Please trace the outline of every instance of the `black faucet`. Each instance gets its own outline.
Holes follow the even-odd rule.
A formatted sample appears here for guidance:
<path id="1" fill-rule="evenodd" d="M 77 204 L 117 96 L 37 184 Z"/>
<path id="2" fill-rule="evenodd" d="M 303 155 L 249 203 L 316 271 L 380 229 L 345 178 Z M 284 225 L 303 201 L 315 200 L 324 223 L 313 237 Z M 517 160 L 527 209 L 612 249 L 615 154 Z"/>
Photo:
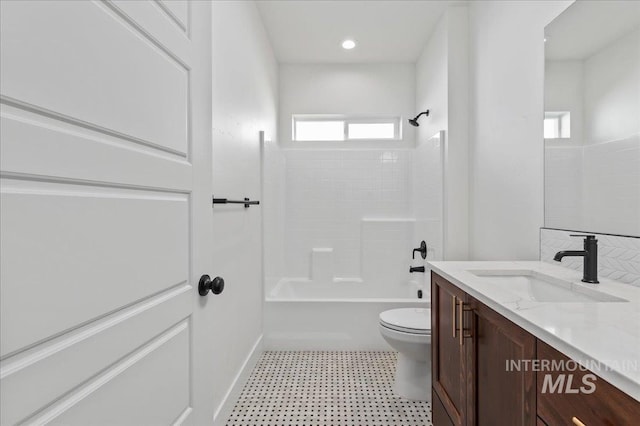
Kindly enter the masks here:
<path id="1" fill-rule="evenodd" d="M 554 260 L 560 262 L 564 256 L 580 256 L 584 257 L 583 270 L 583 277 L 582 281 L 588 283 L 599 283 L 597 276 L 597 252 L 597 240 L 594 235 L 570 235 L 573 237 L 585 237 L 584 242 L 584 250 L 580 251 L 572 250 L 564 251 L 560 251 L 555 254 Z"/>
<path id="2" fill-rule="evenodd" d="M 423 266 L 420 266 L 416 267 L 410 267 L 409 272 L 412 273 L 416 272 L 420 272 L 424 273 L 425 271 L 425 267 Z"/>

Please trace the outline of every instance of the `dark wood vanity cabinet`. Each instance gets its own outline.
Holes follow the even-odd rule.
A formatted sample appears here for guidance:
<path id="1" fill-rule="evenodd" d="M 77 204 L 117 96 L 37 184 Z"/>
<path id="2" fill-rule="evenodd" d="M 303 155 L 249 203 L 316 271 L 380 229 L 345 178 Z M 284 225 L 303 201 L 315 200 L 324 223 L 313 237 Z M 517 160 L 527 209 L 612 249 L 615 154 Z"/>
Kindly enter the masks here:
<path id="1" fill-rule="evenodd" d="M 434 405 L 441 404 L 450 419 L 442 419 L 442 413 L 434 414 L 433 421 L 436 426 L 443 424 L 466 425 L 531 425 L 536 426 L 536 400 L 535 373 L 530 371 L 510 372 L 506 370 L 506 362 L 513 359 L 535 359 L 536 338 L 438 275 L 432 273 L 432 381 Z"/>
<path id="2" fill-rule="evenodd" d="M 548 360 L 571 360 L 564 355 L 436 274 L 432 272 L 432 417 L 434 426 L 452 425 L 463 426 L 479 425 L 504 426 L 608 425 L 624 426 L 640 424 L 640 403 L 590 372 L 552 372 L 549 378 L 556 384 L 558 374 L 573 374 L 573 389 L 584 385 L 583 376 L 591 373 L 595 378 L 595 390 L 591 393 L 580 392 L 574 393 L 563 391 L 550 392 L 542 390 L 546 372 L 535 371 L 530 364 L 526 369 L 524 362 Z"/>

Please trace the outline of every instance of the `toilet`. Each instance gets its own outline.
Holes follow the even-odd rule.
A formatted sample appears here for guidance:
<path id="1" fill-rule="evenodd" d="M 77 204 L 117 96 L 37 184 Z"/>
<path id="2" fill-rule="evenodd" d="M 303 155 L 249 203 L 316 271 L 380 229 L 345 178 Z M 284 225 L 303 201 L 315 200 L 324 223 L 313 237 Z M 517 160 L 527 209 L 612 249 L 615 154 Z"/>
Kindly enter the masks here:
<path id="1" fill-rule="evenodd" d="M 397 395 L 407 399 L 419 401 L 431 401 L 431 310 L 424 308 L 401 308 L 382 312 L 379 316 L 379 328 L 382 336 L 389 345 L 398 352 L 398 356 L 394 386 L 394 390 Z"/>

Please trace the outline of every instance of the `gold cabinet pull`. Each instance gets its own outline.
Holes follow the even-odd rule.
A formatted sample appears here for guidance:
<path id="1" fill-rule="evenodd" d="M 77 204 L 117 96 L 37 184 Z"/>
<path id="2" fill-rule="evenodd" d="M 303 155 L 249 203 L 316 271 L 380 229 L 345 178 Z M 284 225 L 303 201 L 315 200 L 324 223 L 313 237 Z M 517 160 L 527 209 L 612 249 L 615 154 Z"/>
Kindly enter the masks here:
<path id="1" fill-rule="evenodd" d="M 465 333 L 464 322 L 464 312 L 473 310 L 470 308 L 465 306 L 464 302 L 460 299 L 459 308 L 459 325 L 460 323 L 459 332 L 459 342 L 460 346 L 464 346 L 464 338 L 472 338 L 471 332 Z"/>
<path id="2" fill-rule="evenodd" d="M 576 426 L 586 426 L 585 424 L 576 417 L 574 417 L 576 416 L 572 417 L 572 423 Z"/>
<path id="3" fill-rule="evenodd" d="M 464 303 L 461 299 L 459 306 L 459 321 L 460 327 L 459 340 L 460 346 L 462 346 L 464 342 L 464 326 L 463 307 Z"/>
<path id="4" fill-rule="evenodd" d="M 455 340 L 457 329 L 456 317 L 457 303 L 456 296 L 452 295 L 452 336 Z"/>

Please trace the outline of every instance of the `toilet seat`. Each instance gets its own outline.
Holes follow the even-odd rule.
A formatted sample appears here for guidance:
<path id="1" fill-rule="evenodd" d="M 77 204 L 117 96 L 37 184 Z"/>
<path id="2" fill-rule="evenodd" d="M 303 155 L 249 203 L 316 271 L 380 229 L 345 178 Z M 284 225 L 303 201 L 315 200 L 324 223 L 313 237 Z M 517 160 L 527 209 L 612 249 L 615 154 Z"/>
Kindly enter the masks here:
<path id="1" fill-rule="evenodd" d="M 431 335 L 431 313 L 430 309 L 424 308 L 402 308 L 398 309 L 394 309 L 382 312 L 379 316 L 381 325 L 389 329 L 406 333 L 424 335 Z"/>

